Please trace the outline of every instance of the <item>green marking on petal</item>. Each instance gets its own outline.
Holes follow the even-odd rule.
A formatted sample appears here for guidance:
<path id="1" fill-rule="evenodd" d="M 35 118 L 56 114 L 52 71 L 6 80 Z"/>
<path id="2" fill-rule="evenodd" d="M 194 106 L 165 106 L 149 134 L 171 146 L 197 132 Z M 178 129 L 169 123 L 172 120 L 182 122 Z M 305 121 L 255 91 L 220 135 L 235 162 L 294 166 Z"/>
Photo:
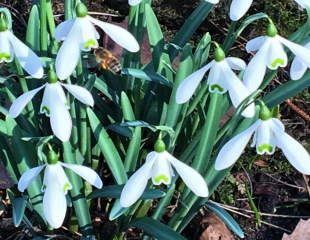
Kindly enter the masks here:
<path id="1" fill-rule="evenodd" d="M 274 68 L 276 68 L 280 66 L 284 65 L 284 60 L 279 58 L 278 58 L 273 61 L 275 62 L 272 62 L 271 66 Z"/>
<path id="2" fill-rule="evenodd" d="M 273 146 L 272 146 L 268 144 L 263 144 L 258 147 L 258 151 L 259 153 L 263 153 L 264 151 L 265 150 L 270 153 L 273 151 Z"/>
<path id="3" fill-rule="evenodd" d="M 66 192 L 71 189 L 71 187 L 70 182 L 69 184 L 68 182 L 64 184 L 63 188 L 63 192 Z"/>
<path id="4" fill-rule="evenodd" d="M 168 177 L 165 175 L 162 174 L 155 177 L 155 183 L 159 184 L 161 182 L 165 182 L 165 183 L 169 182 L 169 177 Z"/>
<path id="5" fill-rule="evenodd" d="M 43 106 L 42 109 L 43 112 L 48 115 L 50 114 L 50 110 L 49 109 L 47 106 Z"/>
<path id="6" fill-rule="evenodd" d="M 216 84 L 214 84 L 210 86 L 211 90 L 213 91 L 217 90 L 219 93 L 223 93 L 224 91 L 224 87 L 223 89 L 220 85 Z"/>
<path id="7" fill-rule="evenodd" d="M 9 61 L 11 59 L 11 55 L 8 53 L 0 53 L 0 62 L 2 60 Z"/>
<path id="8" fill-rule="evenodd" d="M 88 40 L 88 41 L 84 43 L 84 48 L 87 49 L 92 48 L 90 47 L 95 47 L 96 45 L 96 41 L 93 39 L 92 39 Z"/>

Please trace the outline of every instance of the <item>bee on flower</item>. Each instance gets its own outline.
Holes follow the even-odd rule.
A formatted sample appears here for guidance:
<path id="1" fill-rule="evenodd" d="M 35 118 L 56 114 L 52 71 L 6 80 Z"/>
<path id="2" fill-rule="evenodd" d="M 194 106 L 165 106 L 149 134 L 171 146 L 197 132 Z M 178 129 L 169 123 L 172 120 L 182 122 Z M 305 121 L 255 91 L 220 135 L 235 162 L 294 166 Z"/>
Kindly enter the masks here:
<path id="1" fill-rule="evenodd" d="M 63 22 L 56 27 L 55 34 L 55 39 L 59 41 L 64 41 L 56 57 L 55 67 L 57 76 L 61 80 L 68 78 L 72 73 L 76 67 L 80 58 L 80 51 L 89 51 L 94 48 L 98 48 L 98 40 L 100 36 L 95 27 L 96 25 L 103 30 L 111 39 L 124 48 L 131 52 L 137 52 L 140 48 L 138 43 L 132 34 L 123 28 L 116 25 L 100 21 L 88 15 L 88 11 L 86 7 L 83 3 L 79 3 L 76 8 L 76 13 L 77 17 Z"/>

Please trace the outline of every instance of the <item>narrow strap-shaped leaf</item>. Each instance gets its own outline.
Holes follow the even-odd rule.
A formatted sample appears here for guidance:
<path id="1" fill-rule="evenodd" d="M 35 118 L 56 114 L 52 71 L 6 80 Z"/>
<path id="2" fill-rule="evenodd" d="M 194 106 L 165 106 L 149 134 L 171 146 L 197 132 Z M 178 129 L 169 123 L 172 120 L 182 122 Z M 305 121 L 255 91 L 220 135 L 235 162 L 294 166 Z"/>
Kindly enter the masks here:
<path id="1" fill-rule="evenodd" d="M 20 224 L 24 216 L 26 206 L 27 202 L 27 199 L 24 197 L 16 197 L 12 199 L 13 215 L 13 222 L 15 227 L 18 227 Z"/>
<path id="2" fill-rule="evenodd" d="M 86 198 L 91 199 L 100 197 L 111 198 L 120 198 L 121 193 L 123 189 L 124 185 L 107 185 L 109 186 L 105 186 L 100 189 L 95 190 Z M 142 195 L 141 198 L 144 199 L 149 199 L 160 198 L 164 196 L 165 196 L 166 193 L 160 190 L 156 189 L 146 189 Z"/>
<path id="3" fill-rule="evenodd" d="M 244 238 L 244 233 L 242 229 L 241 229 L 239 225 L 229 213 L 224 209 L 218 205 L 209 201 L 206 204 L 207 207 L 212 211 L 225 223 L 227 227 L 233 231 L 238 237 L 243 238 Z"/>
<path id="4" fill-rule="evenodd" d="M 87 108 L 87 114 L 90 124 L 93 133 L 96 139 L 108 165 L 113 175 L 113 176 L 118 184 L 122 184 L 126 182 L 127 178 L 127 177 L 123 163 L 116 148 L 105 129 L 104 128 L 101 124 L 95 113 L 89 108 Z"/>
<path id="5" fill-rule="evenodd" d="M 33 50 L 37 52 L 40 51 L 40 31 L 39 24 L 38 24 L 40 20 L 38 8 L 37 4 L 34 4 L 31 9 L 29 16 L 27 28 L 26 37 L 26 42 Z"/>
<path id="6" fill-rule="evenodd" d="M 186 238 L 174 231 L 166 225 L 162 223 L 151 218 L 145 217 L 141 218 L 136 219 L 130 223 L 130 226 L 139 228 L 143 230 L 146 234 L 150 235 L 155 238 L 162 240 L 186 240 Z"/>

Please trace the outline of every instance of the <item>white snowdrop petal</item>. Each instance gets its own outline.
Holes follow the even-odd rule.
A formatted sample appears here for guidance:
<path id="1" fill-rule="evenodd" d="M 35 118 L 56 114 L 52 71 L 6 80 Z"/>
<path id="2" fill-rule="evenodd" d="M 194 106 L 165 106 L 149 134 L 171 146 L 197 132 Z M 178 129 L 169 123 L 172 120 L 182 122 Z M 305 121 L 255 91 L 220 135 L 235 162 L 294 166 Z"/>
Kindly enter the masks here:
<path id="1" fill-rule="evenodd" d="M 5 62 L 12 62 L 14 58 L 14 54 L 9 40 L 9 32 L 7 31 L 3 31 L 5 32 L 0 32 L 0 63 Z"/>
<path id="2" fill-rule="evenodd" d="M 162 184 L 169 185 L 171 182 L 171 171 L 170 162 L 168 162 L 166 158 L 164 153 L 157 153 L 157 158 L 153 165 L 151 173 L 152 177 L 152 181 L 154 185 L 158 185 Z"/>
<path id="3" fill-rule="evenodd" d="M 308 67 L 305 63 L 303 63 L 302 59 L 301 59 L 297 56 L 293 59 L 290 70 L 290 75 L 292 80 L 298 80 L 302 78 L 306 71 L 307 71 Z M 310 49 L 310 42 L 309 42 L 304 46 L 308 49 Z"/>
<path id="4" fill-rule="evenodd" d="M 272 125 L 273 127 L 272 119 L 268 119 L 270 120 L 262 121 L 261 122 L 256 131 L 256 150 L 257 154 L 263 155 L 261 154 L 266 154 L 270 155 L 274 153 L 275 149 L 275 144 L 273 132 L 271 129 Z"/>
<path id="5" fill-rule="evenodd" d="M 295 0 L 295 2 L 299 4 L 301 8 L 310 8 L 310 1 L 308 0 Z"/>
<path id="6" fill-rule="evenodd" d="M 138 52 L 140 48 L 140 47 L 137 41 L 132 34 L 125 29 L 116 25 L 100 21 L 96 19 L 89 16 L 87 18 L 93 23 L 98 26 L 114 41 L 119 45 L 131 52 Z"/>
<path id="7" fill-rule="evenodd" d="M 257 120 L 254 124 L 244 131 L 240 133 L 231 139 L 223 146 L 218 155 L 215 162 L 215 169 L 218 170 L 222 170 L 227 168 L 233 165 L 238 159 L 241 155 L 249 141 L 252 135 L 259 125 L 261 120 Z"/>
<path id="8" fill-rule="evenodd" d="M 203 197 L 207 197 L 209 194 L 208 187 L 204 179 L 196 170 L 185 164 L 171 155 L 167 153 L 167 158 L 171 163 L 182 179 L 187 186 L 191 191 L 198 196 Z"/>
<path id="9" fill-rule="evenodd" d="M 230 7 L 230 19 L 233 21 L 237 21 L 244 16 L 251 6 L 253 0 L 233 0 Z"/>
<path id="10" fill-rule="evenodd" d="M 271 42 L 270 44 L 269 51 L 267 59 L 267 65 L 269 69 L 274 70 L 278 69 L 278 67 L 286 67 L 288 63 L 288 60 L 287 55 L 283 48 L 282 44 L 279 42 L 277 38 L 271 38 Z"/>
<path id="11" fill-rule="evenodd" d="M 230 67 L 231 68 L 235 70 L 244 70 L 246 68 L 246 64 L 242 59 L 234 57 L 229 57 L 225 58 L 225 59 Z"/>
<path id="12" fill-rule="evenodd" d="M 148 154 L 146 162 L 132 175 L 126 183 L 122 191 L 120 198 L 120 205 L 123 207 L 129 207 L 132 205 L 140 198 L 144 191 L 147 185 L 148 181 L 151 176 L 151 172 L 153 165 L 156 160 L 157 157 L 155 152 L 150 152 L 152 153 Z"/>
<path id="13" fill-rule="evenodd" d="M 47 100 L 52 104 L 49 104 L 50 118 L 50 122 L 52 130 L 56 137 L 60 139 L 61 141 L 65 142 L 69 140 L 71 133 L 72 126 L 72 122 L 71 117 L 68 110 L 64 104 L 58 96 L 56 91 L 53 92 L 53 93 L 48 96 L 52 99 Z"/>
<path id="14" fill-rule="evenodd" d="M 131 6 L 134 6 L 140 4 L 140 2 L 143 0 L 128 0 L 128 4 Z"/>
<path id="15" fill-rule="evenodd" d="M 257 51 L 258 50 L 262 47 L 266 39 L 266 37 L 264 36 L 261 36 L 257 37 L 247 42 L 246 46 L 246 50 L 248 53 Z"/>
<path id="16" fill-rule="evenodd" d="M 306 149 L 297 141 L 292 137 L 283 131 L 274 131 L 274 132 L 276 139 L 276 144 L 282 151 L 286 157 L 293 167 L 294 167 L 300 172 L 307 175 L 310 175 L 310 156 Z"/>
<path id="17" fill-rule="evenodd" d="M 184 79 L 180 84 L 177 89 L 176 94 L 176 101 L 178 104 L 182 104 L 186 102 L 191 98 L 205 74 L 210 68 L 213 64 L 213 61 L 211 62 L 202 68 L 196 71 Z"/>
<path id="18" fill-rule="evenodd" d="M 227 90 L 226 86 L 223 83 L 222 74 L 223 76 L 223 65 L 228 64 L 224 61 L 218 62 L 214 61 L 214 63 L 211 68 L 208 77 L 207 82 L 209 86 L 209 91 L 213 93 L 214 92 L 221 94 L 224 94 Z"/>
<path id="19" fill-rule="evenodd" d="M 223 72 L 221 78 L 222 80 L 223 78 L 222 85 L 228 90 L 231 101 L 233 105 L 237 108 L 241 102 L 247 98 L 250 95 L 248 90 L 241 81 L 229 67 L 228 65 L 223 65 L 222 68 Z M 242 113 L 243 116 L 248 118 L 252 118 L 255 114 L 255 104 L 253 103 L 246 107 L 246 108 Z"/>
<path id="20" fill-rule="evenodd" d="M 56 27 L 54 36 L 57 41 L 61 41 L 65 40 L 67 36 L 71 30 L 72 27 L 75 21 L 75 19 L 70 19 L 61 23 Z"/>
<path id="21" fill-rule="evenodd" d="M 243 82 L 246 87 L 249 91 L 249 94 L 251 94 L 257 90 L 260 86 L 263 81 L 266 72 L 267 66 L 266 67 L 267 61 L 267 57 L 269 49 L 270 43 L 269 39 L 267 39 L 261 48 L 251 60 L 247 66 L 245 70 L 243 78 Z"/>
<path id="22" fill-rule="evenodd" d="M 98 40 L 99 36 L 95 28 L 88 18 L 86 17 L 82 17 L 84 18 L 77 18 L 78 23 L 80 28 L 81 35 L 80 42 L 80 49 L 84 51 L 89 51 L 93 48 L 98 48 L 98 43 L 97 38 Z"/>
<path id="23" fill-rule="evenodd" d="M 56 57 L 55 63 L 55 67 L 56 73 L 59 79 L 63 80 L 67 78 L 72 74 L 76 67 L 78 63 L 80 56 L 80 47 L 79 49 L 80 37 L 81 35 L 79 25 L 75 23 L 72 27 L 71 31 L 68 33 L 67 37 L 60 48 Z"/>
<path id="24" fill-rule="evenodd" d="M 99 176 L 95 171 L 88 167 L 80 165 L 74 164 L 72 164 L 62 163 L 63 166 L 71 170 L 84 179 L 89 183 L 97 188 L 102 188 L 103 183 Z"/>
<path id="25" fill-rule="evenodd" d="M 23 94 L 14 100 L 9 110 L 9 114 L 12 118 L 16 118 L 22 111 L 25 107 L 40 90 L 46 86 L 44 85 L 40 87 L 32 90 Z"/>
<path id="26" fill-rule="evenodd" d="M 303 46 L 299 45 L 284 38 L 278 35 L 277 38 L 277 39 L 287 47 L 297 56 L 302 60 L 304 64 L 306 64 L 309 68 L 310 66 L 310 57 L 309 59 L 310 53 L 310 49 L 307 48 Z"/>
<path id="27" fill-rule="evenodd" d="M 43 169 L 45 166 L 46 165 L 42 165 L 37 167 L 29 169 L 25 172 L 22 175 L 19 181 L 18 182 L 18 189 L 20 192 L 24 192 L 25 190 L 30 184 L 39 174 Z"/>
<path id="28" fill-rule="evenodd" d="M 61 188 L 57 180 L 57 175 L 54 174 L 56 173 L 50 172 L 49 173 L 48 168 L 46 168 L 44 177 L 46 186 L 43 199 L 43 209 L 44 215 L 47 221 L 53 228 L 57 228 L 61 227 L 65 217 L 67 208 L 66 198 L 64 193 Z"/>
<path id="29" fill-rule="evenodd" d="M 290 70 L 290 75 L 292 80 L 298 80 L 302 78 L 306 72 L 308 68 L 306 64 L 304 64 L 302 60 L 298 57 L 295 57 L 293 61 L 292 62 Z"/>
<path id="30" fill-rule="evenodd" d="M 12 47 L 14 51 L 14 55 L 16 56 L 19 61 L 20 64 L 25 71 L 34 78 L 38 78 L 39 79 L 43 77 L 43 72 L 44 74 L 43 68 L 43 64 L 38 56 L 27 46 L 21 41 L 17 38 L 15 37 L 13 33 L 9 32 L 8 37 L 9 35 L 10 42 Z"/>
<path id="31" fill-rule="evenodd" d="M 94 100 L 91 93 L 86 89 L 86 88 L 75 85 L 69 84 L 62 84 L 73 96 L 81 102 L 87 105 L 92 106 L 94 105 Z"/>
<path id="32" fill-rule="evenodd" d="M 204 0 L 212 4 L 215 4 L 219 3 L 219 0 Z"/>

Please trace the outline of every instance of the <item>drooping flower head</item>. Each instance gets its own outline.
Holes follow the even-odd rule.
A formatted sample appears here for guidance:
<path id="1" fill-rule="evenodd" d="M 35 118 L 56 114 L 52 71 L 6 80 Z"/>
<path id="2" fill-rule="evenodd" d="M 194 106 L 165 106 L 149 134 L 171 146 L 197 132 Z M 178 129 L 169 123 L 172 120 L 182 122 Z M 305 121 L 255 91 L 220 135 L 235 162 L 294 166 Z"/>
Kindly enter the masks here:
<path id="1" fill-rule="evenodd" d="M 66 194 L 69 192 L 67 191 L 72 189 L 72 186 L 63 168 L 63 167 L 67 168 L 71 170 L 91 184 L 97 188 L 102 188 L 102 182 L 100 178 L 96 172 L 90 168 L 81 165 L 64 163 L 60 162 L 57 154 L 52 150 L 50 150 L 47 157 L 47 164 L 32 168 L 23 173 L 18 183 L 18 187 L 19 191 L 24 192 L 35 178 L 39 175 L 41 171 L 45 168 L 43 181 L 43 186 L 42 191 L 44 191 L 43 202 L 43 206 L 44 216 L 49 224 L 54 228 L 59 228 L 62 224 L 64 220 L 66 213 L 67 207 Z"/>
<path id="2" fill-rule="evenodd" d="M 121 194 L 120 201 L 121 206 L 125 207 L 129 207 L 133 204 L 140 198 L 144 191 L 147 185 L 149 179 L 151 178 L 154 185 L 158 185 L 162 184 L 169 185 L 171 182 L 174 175 L 174 169 L 175 169 L 189 189 L 191 189 L 197 196 L 204 197 L 208 197 L 208 188 L 206 183 L 201 175 L 195 170 L 174 157 L 169 153 L 165 149 L 165 144 L 160 138 L 155 144 L 154 151 L 150 152 L 146 157 L 146 161 L 129 179 L 125 185 L 123 189 Z"/>
<path id="3" fill-rule="evenodd" d="M 214 60 L 209 63 L 205 66 L 190 75 L 182 81 L 178 88 L 176 92 L 176 102 L 180 104 L 187 102 L 192 96 L 202 80 L 206 72 L 210 70 L 207 81 L 207 83 L 209 86 L 209 92 L 215 92 L 221 94 L 228 92 L 231 100 L 234 106 L 238 107 L 241 102 L 249 96 L 249 92 L 242 82 L 232 70 L 244 70 L 246 67 L 246 63 L 241 59 L 233 57 L 225 57 L 224 51 L 217 45 L 215 52 Z M 246 117 L 253 117 L 255 113 L 254 104 L 252 104 L 244 110 L 242 114 Z"/>
<path id="4" fill-rule="evenodd" d="M 70 76 L 76 67 L 79 60 L 81 51 L 89 51 L 93 48 L 98 48 L 98 40 L 100 36 L 94 25 L 98 26 L 100 28 L 113 40 L 118 44 L 129 51 L 134 52 L 140 51 L 138 43 L 131 33 L 124 29 L 116 25 L 97 20 L 88 15 L 87 8 L 83 3 L 79 3 L 76 8 L 76 18 L 65 21 L 58 25 L 55 31 L 55 39 L 59 41 L 64 41 L 56 57 L 56 73 L 59 79 L 63 80 Z"/>
<path id="5" fill-rule="evenodd" d="M 293 138 L 285 132 L 284 124 L 278 119 L 273 117 L 272 113 L 269 110 L 262 102 L 259 119 L 247 129 L 234 137 L 226 143 L 220 151 L 216 159 L 215 165 L 215 169 L 220 170 L 226 169 L 234 164 L 241 155 L 254 133 L 252 147 L 256 146 L 256 152 L 261 155 L 266 154 L 270 155 L 274 153 L 276 147 L 280 148 L 290 163 L 299 171 L 304 174 L 310 175 L 310 158 L 309 154 L 303 146 Z"/>
<path id="6" fill-rule="evenodd" d="M 90 92 L 86 89 L 82 87 L 75 85 L 70 84 L 66 84 L 59 82 L 53 68 L 49 72 L 48 82 L 42 86 L 25 93 L 18 97 L 12 104 L 9 111 L 9 115 L 13 118 L 15 118 L 21 113 L 24 108 L 32 99 L 38 92 L 44 88 L 43 98 L 41 103 L 40 112 L 50 118 L 50 124 L 53 132 L 57 138 L 64 142 L 68 141 L 71 135 L 72 123 L 71 117 L 69 111 L 68 112 L 69 106 L 67 102 L 66 96 L 64 92 L 63 87 L 68 91 L 76 98 L 81 102 L 87 105 L 92 106 L 94 105 L 94 101 L 92 96 Z"/>
<path id="7" fill-rule="evenodd" d="M 13 61 L 15 57 L 17 58 L 19 63 L 24 70 L 30 75 L 34 78 L 43 78 L 43 65 L 39 57 L 27 46 L 14 35 L 8 28 L 6 20 L 3 14 L 0 14 L 0 63 L 4 62 L 8 63 Z"/>
<path id="8" fill-rule="evenodd" d="M 288 58 L 286 53 L 283 46 L 285 46 L 298 57 L 299 61 L 301 61 L 308 69 L 310 66 L 310 50 L 303 46 L 299 45 L 284 38 L 279 35 L 277 29 L 270 19 L 267 29 L 267 35 L 258 37 L 251 40 L 247 43 L 246 48 L 247 52 L 253 52 L 258 51 L 253 58 L 252 58 L 247 67 L 244 74 L 244 83 L 247 88 L 251 93 L 258 89 L 262 82 L 264 78 L 267 67 L 271 70 L 275 70 L 281 67 L 286 67 L 288 63 Z"/>

